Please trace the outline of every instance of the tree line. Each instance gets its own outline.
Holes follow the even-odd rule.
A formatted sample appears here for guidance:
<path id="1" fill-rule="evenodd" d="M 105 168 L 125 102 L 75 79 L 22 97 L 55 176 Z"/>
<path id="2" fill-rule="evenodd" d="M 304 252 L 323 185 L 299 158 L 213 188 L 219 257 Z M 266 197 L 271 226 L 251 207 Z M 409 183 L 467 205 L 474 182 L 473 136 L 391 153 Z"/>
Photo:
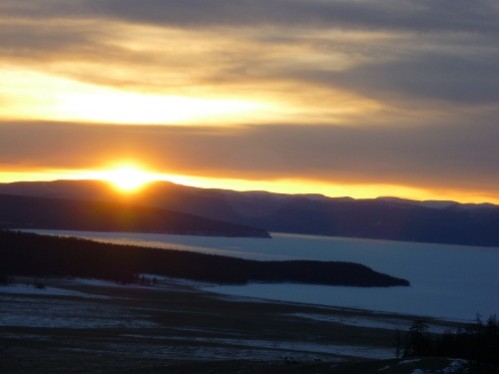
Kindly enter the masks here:
<path id="1" fill-rule="evenodd" d="M 419 357 L 424 356 L 461 358 L 467 360 L 469 368 L 478 372 L 499 372 L 499 324 L 495 315 L 491 315 L 485 323 L 479 314 L 477 316 L 475 322 L 453 332 L 449 330 L 440 335 L 431 334 L 426 323 L 420 319 L 414 321 L 407 335 L 407 343 L 404 352 L 404 356 L 409 357 Z"/>
<path id="2" fill-rule="evenodd" d="M 51 276 L 61 277 L 70 276 L 115 280 L 121 283 L 133 283 L 141 273 L 155 274 L 223 284 L 245 284 L 249 282 L 289 282 L 369 287 L 408 286 L 408 281 L 375 271 L 361 264 L 329 261 L 258 261 L 184 251 L 149 248 L 95 242 L 90 240 L 40 235 L 14 231 L 0 230 L 0 275 Z"/>

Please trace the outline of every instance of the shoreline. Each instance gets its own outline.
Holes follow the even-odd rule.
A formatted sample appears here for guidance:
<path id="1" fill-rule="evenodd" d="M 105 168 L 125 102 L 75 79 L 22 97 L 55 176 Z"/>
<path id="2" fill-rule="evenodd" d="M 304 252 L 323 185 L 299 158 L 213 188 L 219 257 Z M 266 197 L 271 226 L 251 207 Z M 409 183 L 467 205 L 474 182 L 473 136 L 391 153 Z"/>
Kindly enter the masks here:
<path id="1" fill-rule="evenodd" d="M 52 362 L 57 362 L 60 372 L 73 368 L 76 359 L 82 366 L 82 371 L 93 371 L 99 369 L 119 371 L 125 367 L 129 370 L 148 370 L 154 367 L 196 365 L 201 362 L 218 363 L 222 366 L 242 361 L 258 366 L 263 360 L 271 365 L 286 365 L 291 361 L 307 366 L 314 365 L 330 366 L 344 363 L 395 358 L 395 335 L 413 322 L 413 317 L 294 303 L 265 301 L 222 296 L 198 289 L 191 284 L 180 284 L 174 280 L 160 279 L 155 287 L 115 285 L 109 282 L 72 279 L 38 278 L 46 287 L 33 293 L 4 293 L 0 285 L 0 303 L 3 312 L 0 317 L 0 345 L 3 349 L 1 366 L 9 373 L 32 372 L 53 372 Z M 443 328 L 459 325 L 432 321 Z M 29 282 L 30 278 L 19 278 L 20 282 Z M 52 292 L 64 289 L 68 294 Z M 99 356 L 99 363 L 91 358 Z"/>

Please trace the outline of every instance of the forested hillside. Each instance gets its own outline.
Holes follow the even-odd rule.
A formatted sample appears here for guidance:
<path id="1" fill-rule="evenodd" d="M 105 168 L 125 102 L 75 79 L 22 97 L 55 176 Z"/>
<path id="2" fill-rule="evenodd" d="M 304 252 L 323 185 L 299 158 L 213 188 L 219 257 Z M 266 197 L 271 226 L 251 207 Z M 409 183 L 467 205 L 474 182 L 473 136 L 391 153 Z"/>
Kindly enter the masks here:
<path id="1" fill-rule="evenodd" d="M 66 238 L 0 230 L 0 275 L 58 276 L 91 277 L 105 279 L 112 279 L 123 282 L 132 282 L 140 273 L 147 273 L 224 284 L 244 284 L 250 282 L 289 282 L 369 287 L 408 286 L 408 281 L 377 272 L 363 265 L 344 262 L 286 261 L 262 262 L 191 252 L 106 244 L 82 239 Z"/>

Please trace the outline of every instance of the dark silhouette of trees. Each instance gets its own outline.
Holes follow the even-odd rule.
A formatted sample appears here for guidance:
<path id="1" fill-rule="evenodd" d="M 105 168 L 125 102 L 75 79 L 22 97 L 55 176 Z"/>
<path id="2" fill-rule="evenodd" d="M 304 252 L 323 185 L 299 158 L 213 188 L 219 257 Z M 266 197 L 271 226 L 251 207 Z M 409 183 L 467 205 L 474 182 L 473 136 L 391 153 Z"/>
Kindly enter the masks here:
<path id="1" fill-rule="evenodd" d="M 396 358 L 398 358 L 401 356 L 402 340 L 401 336 L 401 332 L 398 328 L 395 333 L 395 337 L 396 353 Z"/>
<path id="2" fill-rule="evenodd" d="M 453 333 L 449 330 L 441 335 L 433 335 L 428 332 L 428 327 L 423 320 L 415 320 L 407 335 L 407 346 L 404 355 L 416 357 L 421 356 L 449 357 L 458 358 L 467 360 L 469 368 L 475 372 L 485 373 L 494 372 L 499 372 L 499 324 L 495 315 L 490 316 L 485 324 L 479 315 L 477 315 L 475 322 Z"/>
<path id="3" fill-rule="evenodd" d="M 405 349 L 404 356 L 410 357 L 413 356 L 425 356 L 431 353 L 431 339 L 430 335 L 428 331 L 428 326 L 422 319 L 416 319 L 413 323 L 409 330 L 408 337 L 408 341 Z"/>
<path id="4" fill-rule="evenodd" d="M 313 284 L 325 284 L 370 287 L 409 286 L 409 281 L 377 272 L 363 265 L 348 262 L 296 261 L 257 261 L 191 252 L 109 244 L 74 238 L 66 238 L 0 230 L 0 274 L 34 276 L 73 276 L 114 280 L 120 283 L 140 283 L 140 274 L 155 274 L 223 284 L 244 284 L 252 281 L 267 282 L 295 282 Z"/>

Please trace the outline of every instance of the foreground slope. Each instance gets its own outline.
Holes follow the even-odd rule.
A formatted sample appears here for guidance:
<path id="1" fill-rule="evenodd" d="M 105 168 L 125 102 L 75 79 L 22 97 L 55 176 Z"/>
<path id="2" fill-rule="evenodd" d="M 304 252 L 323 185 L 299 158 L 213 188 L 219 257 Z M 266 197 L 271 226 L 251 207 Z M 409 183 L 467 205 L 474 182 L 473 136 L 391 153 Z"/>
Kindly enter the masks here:
<path id="1" fill-rule="evenodd" d="M 0 367 L 3 373 L 66 373 L 75 371 L 89 373 L 337 373 L 372 373 L 388 366 L 386 373 L 412 373 L 416 368 L 427 369 L 431 367 L 398 362 L 408 371 L 398 371 L 397 360 L 365 361 L 371 359 L 389 359 L 396 356 L 397 346 L 396 335 L 400 335 L 402 348 L 405 342 L 405 332 L 415 317 L 411 316 L 393 315 L 312 305 L 222 297 L 169 279 L 159 279 L 155 286 L 122 286 L 111 283 L 77 279 L 43 279 L 46 289 L 38 289 L 24 285 L 31 279 L 16 277 L 17 285 L 0 286 L 0 303 L 3 312 L 0 316 Z M 370 326 L 349 324 L 350 319 L 371 321 Z M 433 320 L 441 329 L 459 327 L 455 325 Z M 27 291 L 19 294 L 3 293 L 8 288 Z M 450 363 L 446 362 L 440 368 L 448 367 Z"/>

